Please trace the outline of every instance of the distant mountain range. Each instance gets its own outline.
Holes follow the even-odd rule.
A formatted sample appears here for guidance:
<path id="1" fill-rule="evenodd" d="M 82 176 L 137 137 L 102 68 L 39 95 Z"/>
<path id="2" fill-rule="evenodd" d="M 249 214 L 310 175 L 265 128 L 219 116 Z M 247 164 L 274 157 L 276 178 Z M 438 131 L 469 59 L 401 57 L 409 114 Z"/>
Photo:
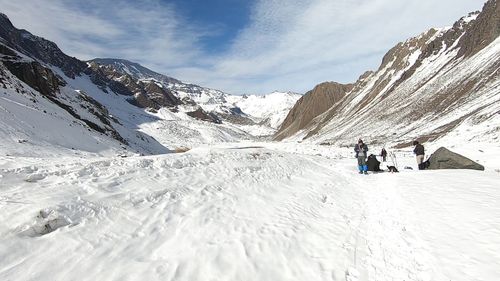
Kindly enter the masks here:
<path id="1" fill-rule="evenodd" d="M 19 149 L 21 142 L 24 147 L 31 146 L 30 152 L 36 154 L 40 146 L 80 150 L 98 153 L 109 150 L 116 152 L 125 151 L 147 154 L 164 153 L 177 146 L 209 142 L 234 141 L 272 135 L 300 95 L 291 93 L 274 93 L 264 96 L 233 96 L 220 91 L 182 82 L 177 79 L 160 74 L 136 63 L 121 59 L 96 59 L 89 61 L 82 61 L 64 54 L 54 43 L 23 30 L 14 27 L 6 15 L 0 13 L 0 110 L 0 134 L 11 154 L 20 154 L 27 149 Z M 273 100 L 272 106 L 263 106 L 262 99 Z M 252 105 L 252 101 L 259 105 Z"/>
<path id="2" fill-rule="evenodd" d="M 397 44 L 385 55 L 378 70 L 374 72 L 366 72 L 353 84 L 324 83 L 319 85 L 300 99 L 290 112 L 274 139 L 305 140 L 318 143 L 348 145 L 360 138 L 365 138 L 371 143 L 390 144 L 399 147 L 409 146 L 412 140 L 433 141 L 451 134 L 462 135 L 463 141 L 474 141 L 481 138 L 491 141 L 497 141 L 500 134 L 500 9 L 499 0 L 490 0 L 484 6 L 482 12 L 476 12 L 462 18 L 450 27 L 428 30 L 418 36 Z"/>

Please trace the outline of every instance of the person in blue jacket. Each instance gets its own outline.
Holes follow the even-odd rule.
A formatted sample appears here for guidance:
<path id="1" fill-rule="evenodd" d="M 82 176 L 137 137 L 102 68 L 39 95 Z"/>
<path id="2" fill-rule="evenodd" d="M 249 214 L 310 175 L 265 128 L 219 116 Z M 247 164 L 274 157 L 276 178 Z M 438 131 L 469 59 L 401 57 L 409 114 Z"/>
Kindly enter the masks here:
<path id="1" fill-rule="evenodd" d="M 368 168 L 366 161 L 368 149 L 367 145 L 363 143 L 364 142 L 360 139 L 359 139 L 357 144 L 356 144 L 354 149 L 356 153 L 356 156 L 358 163 L 359 174 L 367 174 Z"/>

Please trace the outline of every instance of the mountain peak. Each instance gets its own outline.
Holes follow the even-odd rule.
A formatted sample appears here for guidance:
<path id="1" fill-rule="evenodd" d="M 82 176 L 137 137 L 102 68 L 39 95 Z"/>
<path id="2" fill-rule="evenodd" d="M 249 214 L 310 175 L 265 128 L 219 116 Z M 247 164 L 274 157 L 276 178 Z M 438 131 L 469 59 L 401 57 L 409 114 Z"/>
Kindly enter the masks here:
<path id="1" fill-rule="evenodd" d="M 182 82 L 174 78 L 161 74 L 143 66 L 141 64 L 124 59 L 108 58 L 98 58 L 88 61 L 88 63 L 96 63 L 99 65 L 110 67 L 121 73 L 130 75 L 135 79 L 142 79 L 153 78 L 159 81 L 162 81 L 170 83 L 182 83 Z"/>
<path id="2" fill-rule="evenodd" d="M 0 20 L 4 21 L 8 21 L 10 24 L 11 26 L 12 24 L 10 21 L 10 20 L 6 14 L 0 12 Z"/>

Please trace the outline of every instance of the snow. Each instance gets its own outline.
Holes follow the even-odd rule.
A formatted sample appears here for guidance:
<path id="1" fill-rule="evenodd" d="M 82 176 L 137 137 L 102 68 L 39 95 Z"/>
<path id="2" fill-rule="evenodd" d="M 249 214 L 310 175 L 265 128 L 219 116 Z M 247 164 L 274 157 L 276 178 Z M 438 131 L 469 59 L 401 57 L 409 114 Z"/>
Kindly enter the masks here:
<path id="1" fill-rule="evenodd" d="M 405 67 L 405 71 L 410 67 L 413 66 L 417 61 L 422 52 L 420 49 L 417 49 L 415 52 L 411 53 L 408 59 L 408 66 L 410 66 L 406 68 Z"/>
<path id="2" fill-rule="evenodd" d="M 470 13 L 469 15 L 461 19 L 464 21 L 462 22 L 469 23 L 473 21 L 476 20 L 479 15 L 479 13 Z"/>
<path id="3" fill-rule="evenodd" d="M 264 121 L 273 129 L 278 129 L 285 119 L 290 110 L 301 96 L 302 95 L 289 92 L 275 92 L 265 95 L 249 95 L 245 98 L 241 98 L 233 103 L 245 113 L 255 118 L 259 121 Z"/>
<path id="4" fill-rule="evenodd" d="M 69 280 L 257 280 L 496 280 L 500 275 L 500 216 L 498 180 L 499 174 L 490 165 L 485 172 L 460 170 L 422 171 L 401 169 L 399 174 L 371 174 L 367 176 L 357 174 L 351 149 L 291 143 L 249 143 L 203 145 L 186 153 L 139 157 L 87 157 L 31 158 L 0 156 L 0 280 Z M 401 166 L 415 166 L 413 156 L 406 151 L 395 151 Z M 500 150 L 483 158 L 498 157 Z"/>
<path id="5" fill-rule="evenodd" d="M 26 84 L 18 82 L 13 86 L 8 81 L 16 81 L 10 76 L 6 76 L 4 81 L 8 87 L 0 89 L 0 139 L 0 151 L 1 155 L 22 156 L 39 156 L 76 154 L 80 155 L 93 154 L 114 155 L 123 151 L 120 143 L 108 137 L 95 132 L 89 132 L 88 126 L 79 120 L 75 119 L 68 113 L 36 92 L 32 91 Z M 14 86 L 21 91 L 14 90 Z"/>
<path id="6" fill-rule="evenodd" d="M 226 123 L 220 124 L 216 124 L 204 121 L 196 120 L 187 116 L 184 112 L 174 113 L 164 107 L 157 114 L 153 114 L 156 118 L 148 122 L 141 123 L 138 128 L 147 134 L 156 137 L 154 138 L 164 145 L 171 148 L 182 147 L 194 147 L 203 144 L 208 144 L 230 142 L 237 142 L 241 140 L 251 140 L 255 138 L 239 127 Z"/>

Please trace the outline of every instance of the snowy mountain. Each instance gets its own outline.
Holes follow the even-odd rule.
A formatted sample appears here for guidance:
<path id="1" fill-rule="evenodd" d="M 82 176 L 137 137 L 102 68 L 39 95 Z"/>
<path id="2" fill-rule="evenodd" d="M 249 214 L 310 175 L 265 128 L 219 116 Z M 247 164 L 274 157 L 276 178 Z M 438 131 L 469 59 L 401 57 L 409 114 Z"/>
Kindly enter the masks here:
<path id="1" fill-rule="evenodd" d="M 257 122 L 264 124 L 276 130 L 285 118 L 288 112 L 302 95 L 291 92 L 282 92 L 276 91 L 266 95 L 246 95 L 242 97 L 238 97 L 232 96 L 230 99 L 233 103 L 245 113 L 255 118 Z"/>
<path id="2" fill-rule="evenodd" d="M 462 141 L 474 141 L 480 138 L 491 141 L 498 140 L 500 129 L 500 38 L 500 5 L 498 0 L 491 0 L 486 3 L 481 13 L 472 13 L 456 22 L 453 26 L 439 29 L 432 29 L 397 45 L 386 54 L 377 72 L 367 72 L 354 84 L 353 88 L 325 112 L 301 127 L 297 134 L 290 126 L 282 126 L 276 136 L 277 138 L 302 139 L 318 143 L 328 143 L 349 144 L 361 137 L 366 138 L 369 142 L 388 143 L 403 147 L 408 145 L 414 139 L 425 141 L 437 140 L 449 135 L 463 135 Z M 289 117 L 293 119 L 302 118 L 291 113 Z"/>
<path id="3" fill-rule="evenodd" d="M 257 136 L 272 135 L 281 123 L 289 110 L 300 96 L 300 94 L 276 92 L 266 95 L 246 95 L 242 96 L 230 95 L 221 91 L 182 82 L 173 78 L 159 74 L 136 63 L 118 59 L 96 59 L 88 62 L 90 67 L 97 72 L 101 72 L 109 79 L 126 85 L 134 95 L 134 103 L 146 108 L 154 108 L 158 109 L 162 107 L 175 106 L 177 110 L 188 112 L 192 115 L 217 123 L 222 121 L 231 123 L 246 131 Z M 179 101 L 168 103 L 156 103 L 151 97 L 160 92 L 159 97 L 173 96 Z M 143 94 L 137 94 L 142 89 Z"/>
<path id="4" fill-rule="evenodd" d="M 174 78 L 158 73 L 147 68 L 137 63 L 122 59 L 102 58 L 97 58 L 92 60 L 88 61 L 88 63 L 95 63 L 99 65 L 106 66 L 116 70 L 118 72 L 130 75 L 133 78 L 138 80 L 143 79 L 156 79 L 156 80 L 174 84 L 181 84 L 182 82 Z"/>
<path id="5" fill-rule="evenodd" d="M 118 59 L 100 59 L 84 62 L 64 54 L 54 43 L 23 30 L 16 29 L 5 15 L 0 14 L 0 73 L 2 118 L 0 122 L 2 138 L 7 141 L 2 144 L 10 154 L 41 153 L 46 150 L 39 147 L 50 148 L 51 153 L 81 151 L 86 153 L 115 154 L 131 153 L 150 154 L 164 153 L 176 147 L 216 142 L 247 140 L 255 137 L 249 133 L 254 133 L 258 136 L 274 134 L 272 124 L 265 123 L 263 119 L 278 120 L 291 106 L 291 96 L 287 95 L 273 97 L 276 109 L 269 108 L 255 117 L 241 110 L 236 104 L 245 97 L 231 96 L 223 92 L 187 83 L 155 72 L 135 63 Z M 247 101 L 246 107 L 252 107 Z"/>
<path id="6" fill-rule="evenodd" d="M 99 69 L 104 72 L 107 77 L 118 82 L 133 83 L 137 84 L 141 83 L 148 84 L 155 84 L 167 91 L 174 93 L 177 97 L 188 103 L 193 102 L 200 105 L 209 104 L 218 104 L 225 103 L 225 97 L 229 95 L 221 91 L 207 88 L 192 84 L 182 82 L 174 78 L 160 74 L 145 67 L 140 64 L 121 59 L 111 59 L 95 59 L 87 62 L 91 67 Z"/>

